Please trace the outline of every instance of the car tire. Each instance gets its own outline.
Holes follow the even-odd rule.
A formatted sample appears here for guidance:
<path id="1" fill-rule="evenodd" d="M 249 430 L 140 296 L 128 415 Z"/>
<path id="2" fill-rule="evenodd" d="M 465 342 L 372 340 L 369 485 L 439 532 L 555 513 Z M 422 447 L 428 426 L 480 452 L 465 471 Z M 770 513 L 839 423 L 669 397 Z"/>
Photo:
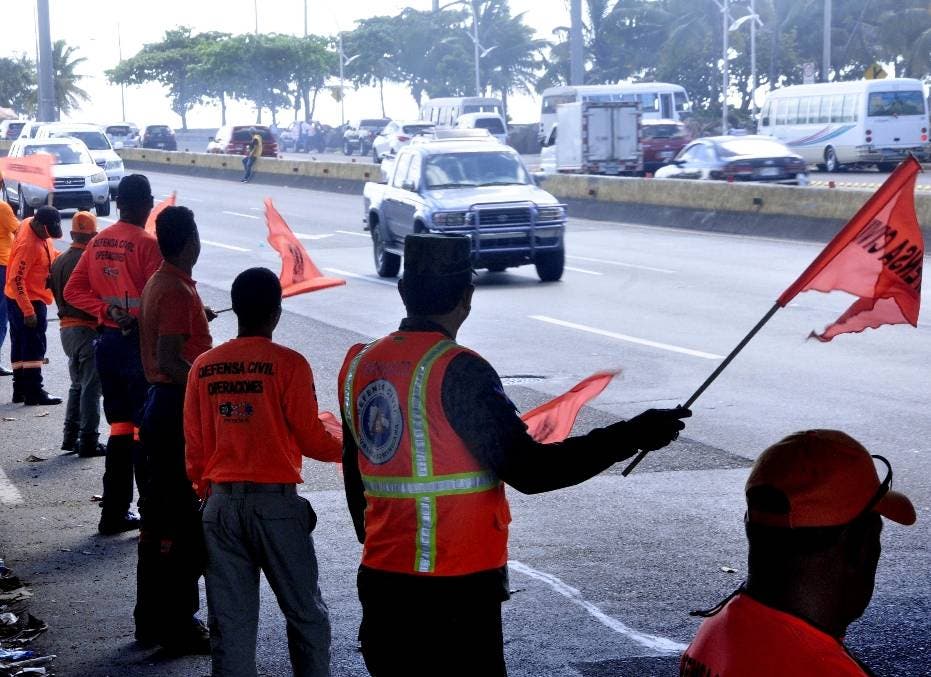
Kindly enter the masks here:
<path id="1" fill-rule="evenodd" d="M 824 155 L 824 161 L 825 170 L 830 173 L 841 172 L 842 166 L 839 162 L 834 149 L 830 146 L 825 148 Z"/>
<path id="2" fill-rule="evenodd" d="M 111 203 L 108 199 L 102 203 L 96 204 L 95 209 L 96 215 L 99 217 L 106 217 L 110 215 L 111 211 Z"/>
<path id="3" fill-rule="evenodd" d="M 564 271 L 565 253 L 564 248 L 555 250 L 538 252 L 535 257 L 534 263 L 538 276 L 542 282 L 554 282 L 560 280 Z"/>
<path id="4" fill-rule="evenodd" d="M 400 269 L 401 261 L 401 257 L 386 250 L 384 238 L 378 225 L 376 224 L 372 228 L 373 251 L 373 255 L 376 271 L 379 276 L 385 278 L 396 277 Z"/>
<path id="5" fill-rule="evenodd" d="M 882 162 L 877 164 L 877 168 L 879 172 L 888 173 L 893 171 L 897 167 L 896 163 L 890 162 Z"/>
<path id="6" fill-rule="evenodd" d="M 34 209 L 28 205 L 21 189 L 19 189 L 18 194 L 17 217 L 21 220 L 34 215 Z"/>

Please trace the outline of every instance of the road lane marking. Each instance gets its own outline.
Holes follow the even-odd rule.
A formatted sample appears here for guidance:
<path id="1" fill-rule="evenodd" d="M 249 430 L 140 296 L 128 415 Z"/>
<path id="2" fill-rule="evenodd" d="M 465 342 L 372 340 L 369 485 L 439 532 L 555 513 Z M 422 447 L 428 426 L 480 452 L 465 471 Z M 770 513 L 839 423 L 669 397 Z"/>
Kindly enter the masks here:
<path id="1" fill-rule="evenodd" d="M 9 505 L 18 505 L 23 503 L 23 498 L 16 486 L 9 480 L 4 472 L 0 469 L 0 502 Z"/>
<path id="2" fill-rule="evenodd" d="M 223 214 L 231 215 L 249 219 L 260 220 L 262 217 L 254 215 L 231 211 L 222 211 Z"/>
<path id="3" fill-rule="evenodd" d="M 597 276 L 603 276 L 605 273 L 590 270 L 586 269 L 569 266 L 564 266 L 564 269 L 569 271 Z"/>
<path id="4" fill-rule="evenodd" d="M 369 234 L 362 232 L 351 231 L 343 230 L 336 230 L 336 232 L 342 234 L 355 236 L 369 238 Z"/>
<path id="5" fill-rule="evenodd" d="M 668 269 L 621 262 L 611 260 L 573 255 L 567 255 L 566 258 L 575 260 L 599 263 L 616 266 L 670 274 L 674 274 L 678 271 Z"/>
<path id="6" fill-rule="evenodd" d="M 238 252 L 247 252 L 252 251 L 249 249 L 236 246 L 209 240 L 202 239 L 201 242 L 203 244 Z"/>
<path id="7" fill-rule="evenodd" d="M 327 267 L 322 270 L 339 275 L 372 283 L 374 283 L 389 286 L 396 289 L 397 287 L 397 283 L 371 277 L 335 268 Z"/>
<path id="8" fill-rule="evenodd" d="M 298 239 L 305 240 L 320 240 L 328 238 L 335 235 L 331 233 L 319 234 L 309 234 L 297 232 L 294 232 L 294 234 Z"/>
<path id="9" fill-rule="evenodd" d="M 664 343 L 648 340 L 610 331 L 540 315 L 531 315 L 530 318 L 543 322 L 611 338 L 636 344 L 700 358 L 714 360 L 723 359 L 723 356 Z"/>
<path id="10" fill-rule="evenodd" d="M 570 586 L 554 575 L 539 571 L 519 561 L 509 559 L 508 564 L 510 569 L 546 584 L 554 591 L 586 611 L 595 619 L 610 629 L 624 636 L 646 648 L 661 654 L 677 654 L 682 652 L 688 647 L 670 639 L 641 632 L 606 614 L 595 605 L 583 598 L 579 590 Z"/>

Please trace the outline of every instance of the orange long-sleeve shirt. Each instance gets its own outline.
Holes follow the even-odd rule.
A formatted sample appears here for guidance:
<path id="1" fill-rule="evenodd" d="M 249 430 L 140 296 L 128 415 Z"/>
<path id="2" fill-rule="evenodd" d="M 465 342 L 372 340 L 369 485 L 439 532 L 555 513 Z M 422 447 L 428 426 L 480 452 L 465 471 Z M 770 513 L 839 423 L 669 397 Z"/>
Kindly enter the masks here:
<path id="1" fill-rule="evenodd" d="M 4 201 L 0 198 L 0 266 L 4 266 L 8 265 L 9 259 L 16 233 L 20 225 L 11 207 Z"/>
<path id="2" fill-rule="evenodd" d="M 209 482 L 301 483 L 302 456 L 330 462 L 341 461 L 341 441 L 326 431 L 318 416 L 318 407 L 310 364 L 298 353 L 259 336 L 234 339 L 200 355 L 192 365 L 185 396 L 184 417 L 187 474 L 202 496 Z"/>
<path id="3" fill-rule="evenodd" d="M 134 316 L 138 316 L 141 304 L 141 295 L 147 281 L 155 273 L 162 261 L 156 238 L 142 228 L 122 221 L 118 222 L 100 232 L 91 240 L 65 286 L 64 297 L 69 304 L 97 317 L 101 324 L 110 327 L 118 326 L 107 316 L 107 309 L 111 304 L 126 309 Z"/>
<path id="4" fill-rule="evenodd" d="M 7 297 L 16 301 L 24 316 L 28 317 L 36 314 L 31 302 L 38 301 L 48 305 L 53 301 L 52 291 L 47 286 L 51 263 L 59 254 L 53 245 L 51 238 L 41 239 L 33 231 L 30 218 L 22 223 L 23 231 L 15 240 L 10 255 L 4 292 Z"/>

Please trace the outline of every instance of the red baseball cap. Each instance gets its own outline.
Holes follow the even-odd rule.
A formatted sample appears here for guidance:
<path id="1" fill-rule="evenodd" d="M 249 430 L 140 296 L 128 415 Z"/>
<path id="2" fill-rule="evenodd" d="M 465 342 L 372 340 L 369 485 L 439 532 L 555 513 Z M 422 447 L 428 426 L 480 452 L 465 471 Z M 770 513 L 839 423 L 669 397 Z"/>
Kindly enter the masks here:
<path id="1" fill-rule="evenodd" d="M 754 464 L 746 485 L 748 508 L 746 520 L 750 523 L 782 528 L 843 526 L 870 510 L 903 525 L 911 525 L 917 520 L 912 502 L 903 494 L 891 490 L 892 470 L 888 461 L 880 456 L 872 456 L 861 444 L 845 433 L 833 430 L 809 430 L 792 434 L 766 449 Z M 881 461 L 888 469 L 886 478 L 881 482 L 873 459 Z"/>

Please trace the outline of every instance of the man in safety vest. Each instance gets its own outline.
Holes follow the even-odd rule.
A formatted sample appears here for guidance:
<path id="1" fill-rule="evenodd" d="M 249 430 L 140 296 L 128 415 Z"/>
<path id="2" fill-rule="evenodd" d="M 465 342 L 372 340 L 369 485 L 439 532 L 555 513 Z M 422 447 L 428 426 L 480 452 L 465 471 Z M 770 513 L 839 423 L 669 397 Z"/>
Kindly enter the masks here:
<path id="1" fill-rule="evenodd" d="M 892 467 L 884 457 L 872 455 L 852 437 L 835 430 L 810 430 L 792 434 L 769 448 L 756 460 L 746 484 L 747 513 L 744 519 L 749 546 L 747 581 L 733 594 L 710 611 L 692 612 L 706 618 L 679 663 L 682 677 L 784 677 L 864 677 L 873 674 L 846 650 L 842 640 L 849 624 L 861 616 L 871 600 L 880 552 L 880 535 L 884 517 L 907 526 L 917 521 L 914 507 L 906 496 L 891 489 Z M 875 460 L 885 465 L 885 478 L 880 482 Z"/>
<path id="2" fill-rule="evenodd" d="M 147 385 L 141 361 L 137 323 L 143 287 L 163 261 L 155 236 L 145 231 L 145 225 L 154 204 L 149 180 L 144 175 L 132 174 L 119 181 L 117 204 L 121 219 L 97 234 L 90 242 L 65 287 L 65 298 L 68 303 L 95 316 L 102 327 L 95 346 L 95 358 L 103 394 L 105 415 L 110 426 L 103 481 L 103 503 L 98 532 L 107 535 L 139 528 L 139 518 L 129 510 L 133 494 L 133 470 L 136 465 L 136 484 L 141 496 L 145 486 L 140 446 L 135 443 L 147 389 Z"/>
<path id="3" fill-rule="evenodd" d="M 62 236 L 59 211 L 52 206 L 42 206 L 33 217 L 25 220 L 10 253 L 8 273 L 4 289 L 11 330 L 11 354 L 13 373 L 13 402 L 24 402 L 27 406 L 61 404 L 61 398 L 49 395 L 43 388 L 42 371 L 46 351 L 47 307 L 54 299 L 48 283 L 52 261 L 59 255 L 51 240 Z"/>
<path id="4" fill-rule="evenodd" d="M 340 372 L 339 385 L 344 432 L 344 474 L 348 504 L 364 551 L 357 581 L 363 616 L 359 635 L 367 668 L 373 676 L 505 676 L 500 604 L 508 598 L 507 543 L 510 514 L 503 483 L 525 493 L 537 493 L 579 484 L 638 451 L 659 449 L 677 437 L 689 410 L 653 410 L 558 444 L 539 444 L 529 436 L 494 369 L 477 354 L 455 343 L 457 331 L 469 315 L 473 290 L 470 239 L 418 233 L 405 239 L 404 276 L 398 287 L 408 313 L 398 331 L 376 341 L 351 348 Z"/>

